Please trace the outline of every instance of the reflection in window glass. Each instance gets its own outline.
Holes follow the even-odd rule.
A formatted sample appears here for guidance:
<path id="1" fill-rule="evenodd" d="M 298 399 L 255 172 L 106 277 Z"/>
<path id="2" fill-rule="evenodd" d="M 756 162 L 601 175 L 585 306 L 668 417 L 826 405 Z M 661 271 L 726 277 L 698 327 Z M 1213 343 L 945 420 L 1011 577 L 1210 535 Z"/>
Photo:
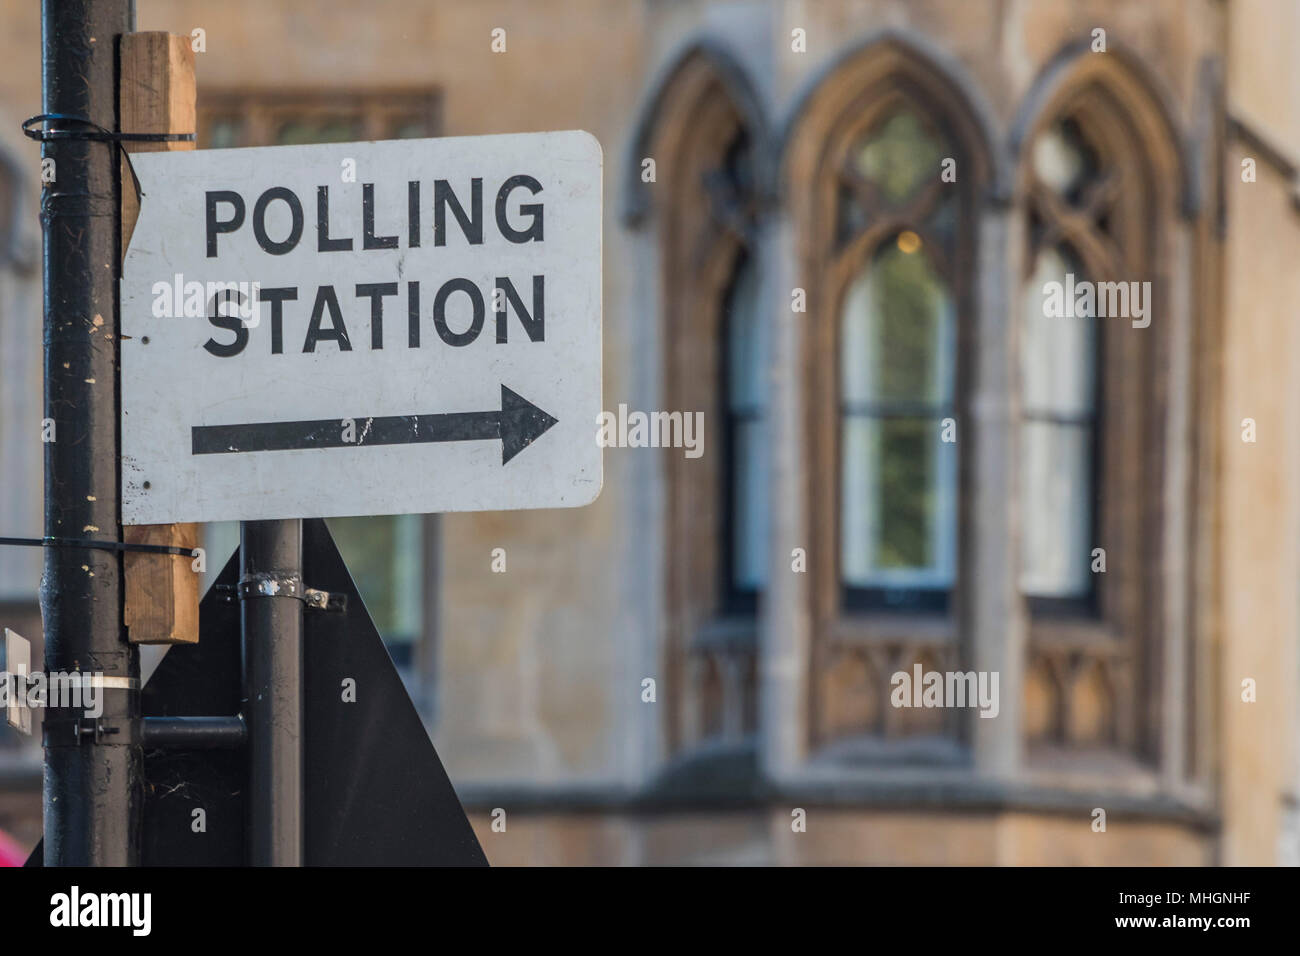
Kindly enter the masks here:
<path id="1" fill-rule="evenodd" d="M 1090 594 L 1093 450 L 1095 410 L 1096 327 L 1094 318 L 1044 316 L 1045 284 L 1055 281 L 1064 284 L 1069 273 L 1077 284 L 1086 278 L 1077 260 L 1067 250 L 1049 249 L 1040 252 L 1024 293 L 1021 332 L 1021 372 L 1024 421 L 1022 431 L 1023 546 L 1021 588 L 1026 595 L 1051 598 L 1082 598 Z"/>
<path id="2" fill-rule="evenodd" d="M 845 588 L 877 592 L 883 604 L 943 606 L 953 578 L 955 562 L 957 457 L 955 442 L 943 442 L 942 420 L 952 414 L 955 367 L 955 313 L 948 289 L 931 265 L 914 233 L 908 241 L 883 244 L 866 271 L 848 289 L 841 318 L 841 576 Z"/>

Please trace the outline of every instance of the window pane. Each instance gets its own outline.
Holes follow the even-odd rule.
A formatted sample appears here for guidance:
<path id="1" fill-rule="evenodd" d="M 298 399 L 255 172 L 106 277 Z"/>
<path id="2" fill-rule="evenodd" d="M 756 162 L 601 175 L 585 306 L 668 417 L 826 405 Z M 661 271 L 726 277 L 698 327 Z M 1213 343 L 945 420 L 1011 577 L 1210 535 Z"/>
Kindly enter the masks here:
<path id="1" fill-rule="evenodd" d="M 1024 490 L 1024 524 L 1021 587 L 1025 594 L 1041 597 L 1080 597 L 1088 594 L 1091 586 L 1091 457 L 1092 427 L 1027 421 L 1022 425 L 1022 486 Z"/>
<path id="2" fill-rule="evenodd" d="M 1086 279 L 1081 266 L 1067 250 L 1049 249 L 1039 253 L 1024 293 L 1021 356 L 1024 407 L 1027 415 L 1091 418 L 1095 401 L 1096 320 L 1092 317 L 1044 315 L 1049 298 L 1046 288 L 1049 283 L 1059 283 L 1063 294 Z"/>
<path id="3" fill-rule="evenodd" d="M 1066 120 L 1042 132 L 1035 141 L 1032 152 L 1033 170 L 1038 179 L 1060 194 L 1071 203 L 1077 205 L 1087 187 L 1098 177 L 1099 161 L 1095 152 L 1084 138 L 1076 123 Z"/>
<path id="4" fill-rule="evenodd" d="M 1035 597 L 1074 598 L 1086 596 L 1091 590 L 1090 558 L 1093 497 L 1092 427 L 1096 401 L 1097 326 L 1095 317 L 1045 315 L 1050 283 L 1059 283 L 1063 299 L 1069 299 L 1069 290 L 1087 279 L 1078 261 L 1068 249 L 1047 249 L 1039 253 L 1024 293 L 1021 350 L 1022 391 L 1025 422 L 1022 432 L 1022 486 L 1024 498 L 1022 592 Z"/>
<path id="5" fill-rule="evenodd" d="M 767 528 L 769 507 L 767 495 L 767 469 L 763 451 L 768 346 L 765 329 L 757 306 L 759 277 L 752 257 L 746 256 L 739 262 L 725 305 L 725 333 L 730 487 L 726 490 L 731 532 L 730 587 L 739 593 L 760 590 L 765 581 Z"/>
<path id="6" fill-rule="evenodd" d="M 738 420 L 734 424 L 733 471 L 732 576 L 732 586 L 738 591 L 758 591 L 764 586 L 766 577 L 767 532 L 769 504 L 766 462 L 763 458 L 766 428 L 762 419 Z"/>
<path id="7" fill-rule="evenodd" d="M 917 235 L 883 244 L 868 269 L 847 291 L 841 323 L 841 559 L 843 584 L 850 587 L 947 588 L 952 582 L 955 543 L 956 445 L 942 440 L 942 423 L 952 401 L 955 365 L 955 315 L 950 295 L 927 258 Z"/>
<path id="8" fill-rule="evenodd" d="M 923 124 L 914 112 L 904 109 L 893 114 L 875 129 L 855 157 L 855 166 L 859 174 L 876 184 L 889 202 L 898 203 L 911 197 L 923 183 L 936 179 L 940 171 L 940 161 L 948 153 L 942 140 Z"/>
<path id="9" fill-rule="evenodd" d="M 410 664 L 411 646 L 419 637 L 422 619 L 423 579 L 422 515 L 401 515 L 397 516 L 340 518 L 328 519 L 329 529 L 372 618 L 398 664 Z"/>
<path id="10" fill-rule="evenodd" d="M 428 124 L 422 117 L 404 117 L 394 121 L 391 128 L 391 138 L 396 139 L 423 138 L 429 136 Z"/>
<path id="11" fill-rule="evenodd" d="M 946 588 L 951 585 L 954 566 L 956 465 L 956 444 L 941 441 L 941 421 L 936 418 L 878 418 L 847 415 L 842 426 L 842 479 L 841 574 L 846 587 L 893 587 Z"/>
<path id="12" fill-rule="evenodd" d="M 349 142 L 360 138 L 361 130 L 361 118 L 338 115 L 326 115 L 311 119 L 296 120 L 284 123 L 277 131 L 276 142 L 280 145 L 292 145 L 343 142 Z"/>
<path id="13" fill-rule="evenodd" d="M 868 270 L 852 284 L 846 296 L 842 319 L 841 360 L 842 401 L 849 404 L 918 403 L 935 409 L 948 405 L 952 399 L 955 325 L 953 305 L 942 280 L 933 269 L 922 247 L 910 253 L 902 251 L 897 241 L 883 245 Z"/>
<path id="14" fill-rule="evenodd" d="M 240 140 L 242 129 L 242 123 L 237 117 L 225 116 L 212 119 L 208 126 L 209 133 L 208 148 L 228 148 L 240 145 Z"/>
<path id="15" fill-rule="evenodd" d="M 951 249 L 958 239 L 958 228 L 960 216 L 960 202 L 956 191 L 944 192 L 936 202 L 924 225 L 926 233 L 945 248 Z"/>
<path id="16" fill-rule="evenodd" d="M 761 409 L 765 403 L 765 378 L 768 368 L 765 328 L 758 315 L 758 276 L 751 257 L 745 257 L 744 261 L 738 266 L 726 306 L 728 403 L 732 412 Z"/>

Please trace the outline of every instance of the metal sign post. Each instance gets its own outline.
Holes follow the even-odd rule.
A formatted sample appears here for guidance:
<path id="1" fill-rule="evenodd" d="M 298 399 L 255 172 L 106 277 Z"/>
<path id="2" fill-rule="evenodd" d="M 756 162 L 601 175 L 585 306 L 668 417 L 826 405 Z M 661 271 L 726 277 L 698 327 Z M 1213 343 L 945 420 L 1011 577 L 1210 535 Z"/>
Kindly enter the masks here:
<path id="1" fill-rule="evenodd" d="M 303 863 L 303 824 L 302 617 L 306 591 L 302 578 L 302 524 L 301 520 L 267 521 L 241 523 L 239 596 L 245 682 L 244 713 L 249 728 L 249 858 L 252 865 L 297 866 Z"/>
<path id="2" fill-rule="evenodd" d="M 116 48 L 119 37 L 134 27 L 131 0 L 42 0 L 43 112 L 62 117 L 63 138 L 43 137 L 42 160 L 50 165 L 42 194 L 45 370 L 44 416 L 53 427 L 45 447 L 45 535 L 50 538 L 121 541 L 118 460 L 118 265 L 120 261 L 120 186 L 118 145 L 96 133 L 117 130 Z M 137 737 L 139 709 L 139 654 L 123 637 L 121 552 L 97 547 L 45 547 L 41 596 L 47 673 L 97 672 L 105 676 L 102 716 L 89 720 L 76 708 L 50 708 L 45 714 L 44 859 L 49 865 L 120 866 L 138 862 L 143 755 Z"/>

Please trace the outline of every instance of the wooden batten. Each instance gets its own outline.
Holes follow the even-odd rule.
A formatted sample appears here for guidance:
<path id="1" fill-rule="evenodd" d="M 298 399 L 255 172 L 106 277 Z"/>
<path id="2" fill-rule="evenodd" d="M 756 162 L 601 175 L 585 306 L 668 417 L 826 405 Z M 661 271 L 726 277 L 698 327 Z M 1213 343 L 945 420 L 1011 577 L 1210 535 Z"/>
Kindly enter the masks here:
<path id="1" fill-rule="evenodd" d="M 124 35 L 120 47 L 120 101 L 121 131 L 131 133 L 194 133 L 196 122 L 196 92 L 194 55 L 189 37 L 161 32 L 144 32 Z M 131 644 L 197 643 L 199 635 L 198 609 L 200 576 L 194 556 L 127 552 L 124 559 L 125 593 L 124 618 Z M 124 541 L 194 549 L 198 543 L 198 525 L 191 523 L 124 527 Z M 122 169 L 122 256 L 126 252 L 139 212 L 139 202 L 130 171 Z M 128 153 L 194 149 L 193 141 L 127 142 Z"/>

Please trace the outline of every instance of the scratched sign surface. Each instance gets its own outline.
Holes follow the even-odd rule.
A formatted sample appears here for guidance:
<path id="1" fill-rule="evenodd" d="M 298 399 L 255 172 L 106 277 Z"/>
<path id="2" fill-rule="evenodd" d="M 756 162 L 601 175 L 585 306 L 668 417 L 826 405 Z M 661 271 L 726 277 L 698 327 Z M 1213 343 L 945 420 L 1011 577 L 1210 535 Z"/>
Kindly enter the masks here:
<path id="1" fill-rule="evenodd" d="M 601 407 L 601 149 L 584 131 L 499 136 L 142 154 L 132 157 L 144 196 L 125 260 L 121 299 L 122 507 L 126 524 L 563 507 L 591 503 L 603 483 L 597 423 Z"/>

